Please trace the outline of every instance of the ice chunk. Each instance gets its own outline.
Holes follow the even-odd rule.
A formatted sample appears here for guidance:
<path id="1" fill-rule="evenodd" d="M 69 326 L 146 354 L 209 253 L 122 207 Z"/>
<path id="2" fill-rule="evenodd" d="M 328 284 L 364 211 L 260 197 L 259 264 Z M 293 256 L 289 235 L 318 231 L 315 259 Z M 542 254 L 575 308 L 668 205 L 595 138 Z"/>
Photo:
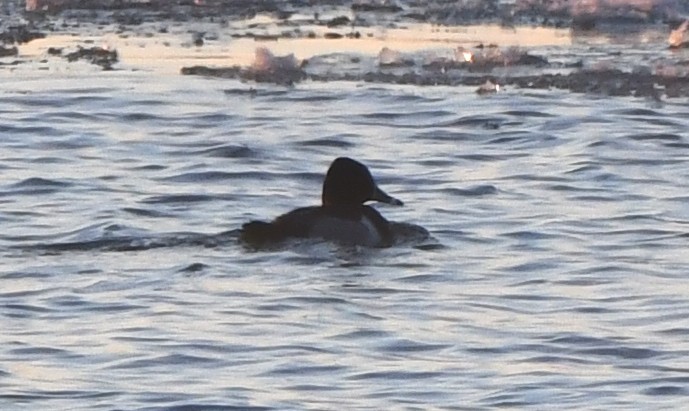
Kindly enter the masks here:
<path id="1" fill-rule="evenodd" d="M 671 48 L 678 48 L 683 46 L 686 42 L 685 38 L 687 30 L 689 27 L 689 20 L 685 20 L 677 29 L 671 31 L 668 41 Z"/>
<path id="2" fill-rule="evenodd" d="M 402 53 L 396 50 L 391 49 L 387 47 L 383 47 L 379 53 L 378 58 L 379 66 L 384 67 L 399 67 L 410 66 L 414 65 L 414 61 L 412 59 L 404 57 Z"/>

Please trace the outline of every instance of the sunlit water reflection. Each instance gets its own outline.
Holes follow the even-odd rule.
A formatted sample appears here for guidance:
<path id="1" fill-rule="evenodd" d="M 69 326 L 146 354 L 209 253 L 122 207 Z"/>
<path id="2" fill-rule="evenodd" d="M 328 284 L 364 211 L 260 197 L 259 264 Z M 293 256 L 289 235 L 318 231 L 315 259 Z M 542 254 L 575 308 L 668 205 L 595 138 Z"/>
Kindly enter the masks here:
<path id="1" fill-rule="evenodd" d="M 2 319 L 0 380 L 2 409 L 342 409 L 623 408 L 679 408 L 689 393 L 689 317 L 687 175 L 689 110 L 684 100 L 658 104 L 640 100 L 514 90 L 486 97 L 477 96 L 472 88 L 396 86 L 341 82 L 301 84 L 293 88 L 249 85 L 227 80 L 184 77 L 162 70 L 96 72 L 83 68 L 41 72 L 27 67 L 1 71 L 0 266 Z M 406 207 L 376 206 L 390 220 L 419 224 L 429 229 L 439 246 L 356 249 L 304 242 L 269 252 L 253 252 L 236 243 L 236 229 L 250 219 L 272 217 L 295 207 L 318 203 L 321 179 L 331 159 L 345 154 L 367 163 L 385 191 L 405 201 Z"/>

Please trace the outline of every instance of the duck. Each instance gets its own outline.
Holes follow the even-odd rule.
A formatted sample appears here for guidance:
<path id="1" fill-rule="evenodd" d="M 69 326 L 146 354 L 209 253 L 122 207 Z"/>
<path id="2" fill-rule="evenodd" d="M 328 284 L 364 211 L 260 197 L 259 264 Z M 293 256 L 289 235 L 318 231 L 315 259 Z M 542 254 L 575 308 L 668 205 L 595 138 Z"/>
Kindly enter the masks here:
<path id="1" fill-rule="evenodd" d="M 303 238 L 318 239 L 341 244 L 374 247 L 390 247 L 394 240 L 390 222 L 383 217 L 376 209 L 364 203 L 375 201 L 401 207 L 403 202 L 389 195 L 377 186 L 370 171 L 364 164 L 348 157 L 339 157 L 332 162 L 325 176 L 322 188 L 321 205 L 298 208 L 279 216 L 270 222 L 254 220 L 244 224 L 240 231 L 240 241 L 250 246 L 261 247 L 278 243 L 291 238 Z"/>

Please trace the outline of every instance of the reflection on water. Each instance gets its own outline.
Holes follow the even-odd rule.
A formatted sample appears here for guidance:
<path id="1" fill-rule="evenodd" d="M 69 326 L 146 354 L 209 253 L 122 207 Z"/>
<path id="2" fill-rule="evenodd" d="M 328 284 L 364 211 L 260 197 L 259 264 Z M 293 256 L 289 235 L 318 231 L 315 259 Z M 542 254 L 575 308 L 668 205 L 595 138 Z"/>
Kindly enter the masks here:
<path id="1" fill-rule="evenodd" d="M 29 58 L 44 56 L 49 47 L 76 47 L 88 44 L 100 45 L 116 49 L 123 64 L 129 68 L 153 69 L 168 72 L 178 72 L 180 67 L 200 64 L 213 66 L 248 65 L 252 63 L 256 47 L 266 47 L 278 55 L 293 53 L 300 59 L 307 59 L 317 55 L 343 53 L 377 55 L 385 47 L 407 52 L 413 52 L 431 49 L 454 49 L 461 46 L 470 47 L 480 44 L 495 44 L 503 46 L 537 47 L 542 46 L 567 46 L 571 41 L 568 30 L 537 27 L 506 28 L 496 25 L 469 26 L 458 28 L 450 28 L 425 24 L 418 24 L 401 28 L 365 28 L 365 34 L 359 38 L 323 39 L 326 29 L 320 26 L 300 27 L 301 31 L 318 33 L 316 38 L 301 37 L 295 38 L 282 37 L 273 41 L 257 41 L 253 38 L 236 38 L 232 36 L 240 30 L 247 30 L 245 26 L 238 27 L 199 26 L 198 31 L 212 30 L 217 40 L 206 41 L 202 47 L 193 46 L 191 34 L 184 36 L 174 30 L 167 33 L 154 33 L 157 28 L 145 26 L 136 33 L 129 33 L 125 36 L 108 30 L 88 35 L 57 35 L 33 41 L 20 47 L 21 56 Z M 266 35 L 274 35 L 274 31 L 266 28 Z"/>

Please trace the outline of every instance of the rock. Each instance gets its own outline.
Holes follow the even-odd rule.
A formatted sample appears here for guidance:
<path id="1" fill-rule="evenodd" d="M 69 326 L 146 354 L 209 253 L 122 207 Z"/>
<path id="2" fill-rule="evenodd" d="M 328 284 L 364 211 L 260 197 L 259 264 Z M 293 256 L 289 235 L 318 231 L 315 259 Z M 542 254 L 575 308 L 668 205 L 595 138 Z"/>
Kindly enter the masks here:
<path id="1" fill-rule="evenodd" d="M 248 67 L 244 68 L 237 66 L 221 68 L 213 68 L 202 66 L 185 67 L 181 69 L 181 74 L 186 75 L 197 75 L 213 77 L 230 78 L 238 78 L 244 80 L 267 83 L 273 83 L 281 85 L 291 85 L 306 78 L 306 74 L 302 68 L 303 62 L 299 62 L 293 54 L 281 56 L 276 56 L 271 51 L 264 47 L 260 47 L 256 49 L 254 62 Z"/>
<path id="2" fill-rule="evenodd" d="M 381 12 L 394 13 L 403 11 L 403 8 L 395 4 L 386 4 L 387 2 L 382 4 L 360 3 L 354 3 L 351 7 L 352 11 L 363 12 Z"/>
<path id="3" fill-rule="evenodd" d="M 229 78 L 235 78 L 240 77 L 241 68 L 237 66 L 225 68 L 214 68 L 203 66 L 194 66 L 190 67 L 184 67 L 180 70 L 182 75 L 193 75 L 210 77 Z"/>
<path id="4" fill-rule="evenodd" d="M 192 42 L 195 46 L 200 47 L 204 45 L 204 35 L 205 33 L 200 32 L 196 32 L 192 34 Z"/>
<path id="5" fill-rule="evenodd" d="M 42 33 L 33 30 L 27 25 L 17 25 L 15 26 L 10 26 L 4 31 L 0 33 L 0 42 L 8 44 L 20 44 L 27 43 L 35 39 L 44 38 L 47 36 Z"/>
<path id="6" fill-rule="evenodd" d="M 93 64 L 100 66 L 105 70 L 112 70 L 112 65 L 118 61 L 117 51 L 101 47 L 97 47 L 85 48 L 79 47 L 76 51 L 63 55 L 70 63 L 79 60 L 85 60 Z"/>
<path id="7" fill-rule="evenodd" d="M 16 56 L 18 55 L 18 51 L 17 47 L 8 47 L 0 46 L 0 57 L 7 57 Z"/>
<path id="8" fill-rule="evenodd" d="M 487 79 L 476 91 L 477 94 L 481 95 L 488 94 L 492 94 L 498 92 L 500 88 L 500 86 L 489 79 Z"/>
<path id="9" fill-rule="evenodd" d="M 333 28 L 334 27 L 342 26 L 347 25 L 351 23 L 351 21 L 348 17 L 344 16 L 340 16 L 330 20 L 326 23 L 327 27 Z"/>
<path id="10" fill-rule="evenodd" d="M 378 59 L 378 63 L 380 67 L 405 67 L 412 66 L 416 63 L 412 59 L 404 57 L 399 51 L 385 47 L 379 52 Z"/>

